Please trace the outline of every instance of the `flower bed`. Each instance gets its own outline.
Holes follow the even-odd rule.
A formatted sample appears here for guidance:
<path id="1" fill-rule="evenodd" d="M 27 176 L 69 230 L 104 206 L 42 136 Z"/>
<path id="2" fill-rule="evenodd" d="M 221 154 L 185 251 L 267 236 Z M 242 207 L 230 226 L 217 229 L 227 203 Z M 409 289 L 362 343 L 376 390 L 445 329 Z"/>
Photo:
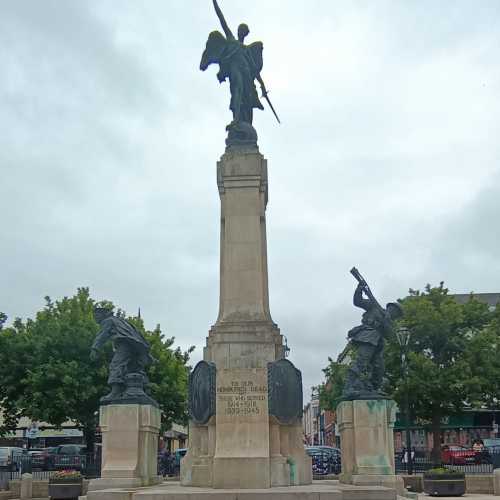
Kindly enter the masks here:
<path id="1" fill-rule="evenodd" d="M 82 481 L 83 479 L 80 472 L 72 470 L 65 470 L 63 471 L 58 471 L 49 478 L 49 497 L 52 499 L 76 499 L 82 495 Z"/>
<path id="2" fill-rule="evenodd" d="M 423 473 L 424 492 L 431 496 L 460 496 L 464 494 L 466 489 L 465 477 L 465 473 L 443 468 L 436 468 Z"/>

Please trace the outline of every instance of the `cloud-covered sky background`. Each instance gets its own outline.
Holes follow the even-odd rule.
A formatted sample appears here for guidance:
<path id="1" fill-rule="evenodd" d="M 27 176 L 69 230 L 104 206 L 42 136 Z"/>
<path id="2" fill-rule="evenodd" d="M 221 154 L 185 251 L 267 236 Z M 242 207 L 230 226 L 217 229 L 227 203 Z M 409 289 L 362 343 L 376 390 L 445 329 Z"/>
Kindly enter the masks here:
<path id="1" fill-rule="evenodd" d="M 267 213 L 269 275 L 271 312 L 292 349 L 290 358 L 302 371 L 306 396 L 322 379 L 322 367 L 344 347 L 347 330 L 360 320 L 351 302 L 355 283 L 348 270 L 356 264 L 383 303 L 404 296 L 408 290 L 444 280 L 453 293 L 500 291 L 500 138 L 500 1 L 465 1 L 251 0 L 219 0 L 231 28 L 244 21 L 250 25 L 249 41 L 264 41 L 264 78 L 283 125 L 277 125 L 270 111 L 255 113 L 260 149 L 269 161 L 270 200 Z M 29 0 L 3 0 L 0 19 L 0 310 L 13 317 L 33 317 L 49 294 L 54 300 L 88 285 L 94 299 L 109 299 L 132 314 L 140 306 L 147 328 L 158 324 L 182 346 L 197 345 L 192 362 L 200 359 L 206 335 L 218 312 L 219 244 L 219 202 L 214 165 L 224 150 L 225 125 L 230 121 L 228 84 L 218 84 L 215 65 L 204 73 L 197 68 L 209 32 L 220 28 L 210 0 Z"/>

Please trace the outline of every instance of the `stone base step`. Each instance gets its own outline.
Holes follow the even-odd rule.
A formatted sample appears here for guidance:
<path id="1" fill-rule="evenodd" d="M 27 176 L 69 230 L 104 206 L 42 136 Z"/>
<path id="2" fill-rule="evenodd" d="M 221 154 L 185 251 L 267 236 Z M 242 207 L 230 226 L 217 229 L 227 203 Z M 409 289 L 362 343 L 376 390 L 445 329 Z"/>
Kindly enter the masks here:
<path id="1" fill-rule="evenodd" d="M 337 481 L 321 480 L 309 485 L 289 487 L 279 487 L 267 489 L 216 489 L 189 487 L 184 487 L 174 482 L 167 482 L 154 486 L 134 489 L 130 488 L 101 490 L 88 492 L 86 500 L 396 500 L 396 491 L 392 489 L 378 486 L 356 486 L 341 484 Z"/>

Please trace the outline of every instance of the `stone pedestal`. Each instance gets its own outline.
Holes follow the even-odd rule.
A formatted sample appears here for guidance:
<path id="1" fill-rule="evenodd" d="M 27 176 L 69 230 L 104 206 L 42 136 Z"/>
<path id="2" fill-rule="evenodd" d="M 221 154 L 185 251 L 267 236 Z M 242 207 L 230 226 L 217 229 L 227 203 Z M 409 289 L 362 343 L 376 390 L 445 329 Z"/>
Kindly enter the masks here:
<path id="1" fill-rule="evenodd" d="M 498 469 L 494 469 L 493 474 L 493 489 L 494 495 L 499 496 L 500 496 L 500 469 L 496 468 Z"/>
<path id="2" fill-rule="evenodd" d="M 157 460 L 158 438 L 160 426 L 160 410 L 153 405 L 129 404 L 112 404 L 100 407 L 100 424 L 102 435 L 102 466 L 100 479 L 92 480 L 89 486 L 89 491 L 120 487 L 136 487 L 152 485 L 159 482 L 157 471 Z"/>
<path id="3" fill-rule="evenodd" d="M 211 394 L 213 411 L 202 418 L 190 421 L 189 450 L 181 464 L 181 483 L 186 486 L 201 486 L 219 488 L 264 488 L 311 483 L 311 460 L 305 453 L 302 438 L 301 414 L 287 420 L 272 414 L 269 407 L 268 365 L 284 357 L 283 339 L 277 326 L 272 320 L 269 308 L 267 262 L 266 221 L 265 215 L 268 198 L 267 162 L 256 148 L 227 150 L 217 165 L 217 181 L 221 203 L 220 270 L 220 298 L 218 319 L 208 334 L 203 360 L 215 370 L 213 389 L 207 388 L 207 394 Z M 210 396 L 200 396 L 199 400 L 204 401 Z"/>
<path id="4" fill-rule="evenodd" d="M 167 481 L 152 487 L 136 489 L 110 489 L 102 491 L 94 492 L 87 496 L 87 500 L 396 500 L 396 492 L 392 489 L 374 486 L 367 487 L 346 485 L 341 484 L 337 481 L 322 480 L 309 485 L 263 489 L 232 489 L 223 491 L 211 488 L 189 487 L 182 486 L 178 483 L 173 481 Z"/>
<path id="5" fill-rule="evenodd" d="M 20 496 L 20 500 L 27 500 L 32 498 L 33 496 L 33 481 L 32 474 L 24 473 L 26 474 L 22 474 L 21 479 Z"/>
<path id="6" fill-rule="evenodd" d="M 341 483 L 363 486 L 380 486 L 391 487 L 397 490 L 400 495 L 404 492 L 404 483 L 402 478 L 395 474 L 393 430 L 397 405 L 391 400 L 381 399 L 379 400 L 365 400 L 343 401 L 337 406 L 337 420 L 340 432 L 342 459 L 342 473 L 340 479 Z"/>

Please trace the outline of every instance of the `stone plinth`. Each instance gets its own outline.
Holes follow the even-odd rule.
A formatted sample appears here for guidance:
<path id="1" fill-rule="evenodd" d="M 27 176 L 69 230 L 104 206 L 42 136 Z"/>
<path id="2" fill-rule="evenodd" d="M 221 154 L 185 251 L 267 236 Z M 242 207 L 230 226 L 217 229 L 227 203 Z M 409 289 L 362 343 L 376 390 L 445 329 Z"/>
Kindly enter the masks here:
<path id="1" fill-rule="evenodd" d="M 21 477 L 20 500 L 27 500 L 32 498 L 33 496 L 33 481 L 32 474 L 24 473 Z"/>
<path id="2" fill-rule="evenodd" d="M 493 472 L 493 485 L 494 495 L 499 496 L 500 496 L 500 469 L 495 469 Z"/>
<path id="3" fill-rule="evenodd" d="M 341 484 L 337 481 L 318 481 L 308 485 L 289 487 L 281 487 L 262 489 L 227 489 L 223 491 L 209 488 L 182 487 L 178 483 L 169 481 L 159 485 L 141 489 L 112 489 L 88 493 L 87 500 L 396 500 L 396 492 L 392 489 L 374 486 L 366 487 L 359 487 Z"/>
<path id="4" fill-rule="evenodd" d="M 89 486 L 89 490 L 99 490 L 114 487 L 136 487 L 157 484 L 159 480 L 157 470 L 157 460 L 158 438 L 160 426 L 160 410 L 153 405 L 127 404 L 113 404 L 100 407 L 100 424 L 102 435 L 102 466 L 100 479 L 92 480 Z"/>
<path id="5" fill-rule="evenodd" d="M 269 407 L 268 369 L 270 364 L 284 357 L 283 339 L 277 326 L 272 320 L 269 307 L 266 230 L 266 209 L 268 198 L 267 160 L 255 149 L 229 149 L 217 164 L 217 181 L 221 204 L 220 273 L 220 294 L 218 318 L 209 333 L 204 350 L 205 374 L 215 369 L 214 384 L 191 402 L 201 417 L 190 420 L 189 449 L 181 464 L 181 481 L 184 486 L 223 488 L 266 488 L 312 483 L 311 460 L 305 453 L 302 438 L 301 414 L 294 418 L 281 420 L 271 413 Z M 204 383 L 201 374 L 196 383 L 200 388 Z"/>
<path id="6" fill-rule="evenodd" d="M 343 401 L 337 406 L 337 420 L 340 432 L 342 459 L 342 473 L 339 481 L 348 484 L 368 486 L 375 485 L 395 488 L 401 495 L 404 490 L 403 479 L 395 474 L 393 431 L 396 411 L 396 403 L 391 400 L 381 399 L 379 400 L 365 400 Z"/>

